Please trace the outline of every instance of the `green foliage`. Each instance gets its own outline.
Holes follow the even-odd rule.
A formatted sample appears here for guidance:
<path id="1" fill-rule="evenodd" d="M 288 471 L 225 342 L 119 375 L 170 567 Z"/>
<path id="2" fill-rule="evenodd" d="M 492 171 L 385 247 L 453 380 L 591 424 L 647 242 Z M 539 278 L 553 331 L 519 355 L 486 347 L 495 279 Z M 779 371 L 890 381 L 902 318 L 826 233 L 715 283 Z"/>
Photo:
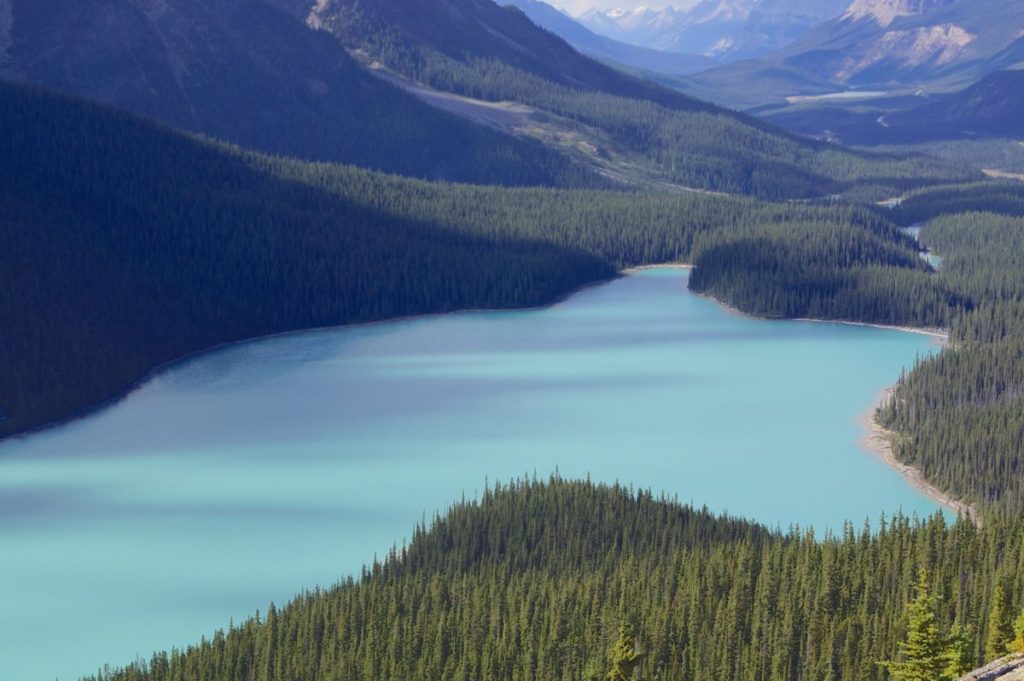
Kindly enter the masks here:
<path id="1" fill-rule="evenodd" d="M 900 653 L 899 660 L 884 663 L 894 681 L 949 681 L 953 678 L 947 673 L 949 652 L 937 625 L 935 612 L 936 604 L 935 599 L 930 590 L 930 577 L 927 571 L 922 569 L 919 574 L 915 590 L 916 594 L 908 609 L 908 625 L 907 638 L 899 644 Z"/>
<path id="2" fill-rule="evenodd" d="M 1012 594 L 1008 587 L 1008 581 L 1005 575 L 1001 575 L 996 581 L 988 617 L 988 635 L 985 647 L 985 651 L 987 659 L 995 659 L 1003 656 L 1011 652 L 1015 634 L 1011 612 L 1011 605 L 1010 598 Z"/>
<path id="3" fill-rule="evenodd" d="M 1018 578 L 1023 577 L 1024 517 L 994 514 L 981 529 L 965 522 L 949 525 L 940 516 L 919 520 L 899 516 L 880 522 L 877 532 L 848 526 L 822 540 L 799 528 L 782 533 L 624 489 L 556 479 L 547 483 L 519 482 L 486 491 L 480 501 L 461 502 L 427 528 L 417 528 L 410 545 L 333 589 L 308 593 L 263 619 L 252 619 L 183 650 L 171 651 L 100 678 L 124 681 L 436 680 L 476 681 L 590 678 L 598 661 L 601 678 L 608 672 L 608 651 L 616 646 L 618 625 L 625 619 L 643 633 L 643 656 L 637 668 L 641 678 L 674 681 L 709 678 L 736 681 L 884 681 L 888 673 L 875 661 L 897 657 L 906 638 L 905 605 L 915 597 L 921 569 L 930 574 L 931 624 L 941 633 L 960 623 L 986 635 L 986 613 L 995 567 Z M 965 657 L 976 667 L 981 651 L 973 647 Z"/>
<path id="4" fill-rule="evenodd" d="M 952 628 L 947 638 L 944 656 L 945 660 L 944 675 L 952 679 L 958 679 L 972 669 L 975 665 L 976 660 L 974 654 L 974 639 L 971 627 L 956 623 Z"/>
<path id="5" fill-rule="evenodd" d="M 889 211 L 889 216 L 899 224 L 904 225 L 921 224 L 934 218 L 970 212 L 986 212 L 1016 216 L 1024 216 L 1024 183 L 1017 181 L 987 181 L 981 182 L 940 185 L 911 192 Z"/>
<path id="6" fill-rule="evenodd" d="M 901 434 L 894 447 L 898 458 L 919 468 L 929 480 L 959 497 L 982 503 L 998 503 L 1019 509 L 1024 503 L 1024 484 L 1019 473 L 1024 463 L 1024 360 L 1024 226 L 1019 219 L 987 213 L 966 213 L 939 218 L 927 224 L 921 238 L 944 258 L 935 283 L 959 294 L 964 302 L 952 315 L 952 348 L 922 361 L 902 379 L 892 399 L 879 413 L 880 423 Z"/>
<path id="7" fill-rule="evenodd" d="M 347 167 L 270 158 L 187 137 L 122 114 L 11 85 L 0 86 L 0 122 L 14 133 L 0 137 L 0 155 L 22 161 L 0 167 L 0 211 L 6 223 L 0 234 L 0 358 L 0 436 L 69 416 L 120 394 L 157 366 L 216 344 L 291 330 L 469 308 L 502 308 L 548 304 L 580 286 L 613 277 L 617 269 L 640 264 L 690 260 L 721 243 L 770 235 L 776 241 L 820 229 L 827 247 L 877 254 L 878 262 L 917 263 L 908 245 L 887 243 L 897 235 L 891 224 L 868 211 L 840 205 L 770 204 L 726 196 L 496 188 L 423 182 Z"/>
<path id="8" fill-rule="evenodd" d="M 1024 653 L 1024 610 L 1018 616 L 1013 625 L 1014 633 L 1014 637 L 1010 646 L 1011 652 L 1020 653 Z"/>
<path id="9" fill-rule="evenodd" d="M 634 673 L 641 663 L 643 655 L 636 650 L 636 642 L 633 627 L 628 624 L 621 624 L 619 630 L 619 635 L 616 642 L 609 652 L 609 670 L 606 676 L 607 681 L 632 681 Z"/>
<path id="10" fill-rule="evenodd" d="M 441 91 L 493 102 L 511 101 L 524 104 L 558 120 L 564 129 L 595 131 L 605 154 L 632 158 L 659 182 L 770 199 L 832 196 L 862 184 L 886 187 L 889 194 L 934 183 L 978 179 L 979 173 L 925 158 L 851 151 L 793 136 L 756 120 L 650 84 L 608 74 L 606 68 L 573 52 L 547 61 L 537 60 L 535 51 L 552 50 L 551 35 L 537 28 L 526 34 L 491 16 L 487 20 L 492 32 L 521 47 L 511 51 L 499 40 L 482 41 L 464 34 L 479 34 L 479 25 L 460 34 L 447 25 L 420 27 L 433 16 L 422 17 L 411 2 L 340 0 L 318 12 L 318 20 L 345 44 L 409 79 Z M 446 19 L 449 24 L 482 12 L 488 3 L 458 2 Z"/>

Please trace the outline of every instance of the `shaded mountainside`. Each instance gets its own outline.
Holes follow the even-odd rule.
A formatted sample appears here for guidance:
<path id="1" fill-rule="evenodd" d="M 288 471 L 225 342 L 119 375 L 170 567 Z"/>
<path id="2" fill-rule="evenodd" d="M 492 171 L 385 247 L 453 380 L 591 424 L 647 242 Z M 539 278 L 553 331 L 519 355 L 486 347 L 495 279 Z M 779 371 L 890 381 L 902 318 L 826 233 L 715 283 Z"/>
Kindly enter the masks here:
<path id="1" fill-rule="evenodd" d="M 912 137 L 914 131 L 928 130 L 927 135 L 933 139 L 943 139 L 953 137 L 1024 137 L 1024 70 L 996 72 L 958 93 L 944 97 L 933 103 L 903 113 L 899 113 L 885 117 L 884 124 L 897 129 L 895 135 L 905 133 Z"/>
<path id="2" fill-rule="evenodd" d="M 122 393 L 154 367 L 217 344 L 291 330 L 469 308 L 504 308 L 546 304 L 581 286 L 613 277 L 617 269 L 647 263 L 690 261 L 719 244 L 763 239 L 778 246 L 797 241 L 801 253 L 846 271 L 831 293 L 833 314 L 849 318 L 886 308 L 886 288 L 864 286 L 861 277 L 882 266 L 908 278 L 927 277 L 911 241 L 876 213 L 839 204 L 767 204 L 748 199 L 693 193 L 667 194 L 501 188 L 424 182 L 348 167 L 271 158 L 196 139 L 123 113 L 20 86 L 0 84 L 0 126 L 14 133 L 0 137 L 0 155 L 20 161 L 0 167 L 0 339 L 0 437 L 73 415 Z M 851 260 L 829 260 L 836 248 L 854 252 Z M 768 273 L 760 290 L 779 285 Z"/>
<path id="3" fill-rule="evenodd" d="M 629 76 L 583 55 L 558 36 L 540 28 L 516 7 L 503 7 L 490 0 L 325 0 L 311 9 L 310 24 L 327 28 L 344 38 L 345 44 L 351 48 L 391 33 L 397 49 L 419 47 L 434 50 L 455 61 L 492 60 L 562 86 L 599 91 L 624 97 L 652 100 L 663 105 L 694 110 L 708 110 L 716 108 L 692 98 Z"/>
<path id="4" fill-rule="evenodd" d="M 624 624 L 635 632 L 641 678 L 668 681 L 707 679 L 735 681 L 882 681 L 889 676 L 878 660 L 894 659 L 905 630 L 904 608 L 913 596 L 919 570 L 923 570 L 933 593 L 942 595 L 935 613 L 935 629 L 944 634 L 956 623 L 974 634 L 961 651 L 968 667 L 978 663 L 987 631 L 1003 622 L 988 622 L 996 583 L 1017 584 L 1023 569 L 1021 519 L 993 519 L 980 530 L 965 522 L 950 526 L 939 516 L 922 521 L 898 517 L 884 520 L 877 533 L 849 526 L 824 541 L 797 529 L 783 534 L 635 491 L 555 479 L 546 483 L 520 482 L 487 490 L 480 501 L 464 501 L 413 534 L 412 543 L 331 590 L 311 592 L 183 650 L 160 653 L 123 670 L 90 677 L 96 681 L 191 681 L 396 680 L 508 681 L 609 679 L 610 653 Z M 1018 588 L 1007 593 L 1007 611 L 1017 612 L 1023 598 Z"/>
<path id="5" fill-rule="evenodd" d="M 11 15 L 4 60 L 0 57 L 0 77 L 45 87 L 110 104 L 190 130 L 266 152 L 316 160 L 340 161 L 420 177 L 509 184 L 594 184 L 596 178 L 538 144 L 479 127 L 437 111 L 394 87 L 370 76 L 328 36 L 311 30 L 281 9 L 301 14 L 298 1 L 274 0 L 277 8 L 259 0 L 76 0 L 73 4 L 56 0 L 5 0 L 4 7 Z"/>
<path id="6" fill-rule="evenodd" d="M 22 87 L 0 84 L 0 157 L 20 160 L 0 167 L 0 348 L 0 436 L 66 417 L 122 393 L 155 366 L 220 343 L 296 329 L 464 308 L 526 306 L 547 303 L 583 284 L 614 276 L 615 268 L 594 256 L 510 236 L 499 241 L 437 221 L 390 215 L 386 207 L 372 208 L 280 175 L 268 167 L 269 161 L 212 143 L 199 141 L 131 116 Z"/>
<path id="7" fill-rule="evenodd" d="M 835 106 L 795 107 L 786 111 L 765 115 L 767 120 L 799 133 L 833 139 L 850 145 L 902 145 L 946 141 L 992 138 L 1018 139 L 1024 135 L 1024 70 L 997 71 L 959 92 L 930 98 L 926 103 L 899 107 L 894 111 L 875 109 L 870 101 L 857 110 Z"/>
<path id="8" fill-rule="evenodd" d="M 971 173 L 919 159 L 852 152 L 799 138 L 756 120 L 627 76 L 583 56 L 558 37 L 534 25 L 516 8 L 502 8 L 487 0 L 434 0 L 406 7 L 412 0 L 331 0 L 314 7 L 309 23 L 332 31 L 349 50 L 374 67 L 415 87 L 471 99 L 477 109 L 489 105 L 526 107 L 526 113 L 513 127 L 517 134 L 539 139 L 626 183 L 755 195 L 771 199 L 829 196 L 868 184 L 876 191 L 926 184 L 940 179 L 967 178 Z"/>

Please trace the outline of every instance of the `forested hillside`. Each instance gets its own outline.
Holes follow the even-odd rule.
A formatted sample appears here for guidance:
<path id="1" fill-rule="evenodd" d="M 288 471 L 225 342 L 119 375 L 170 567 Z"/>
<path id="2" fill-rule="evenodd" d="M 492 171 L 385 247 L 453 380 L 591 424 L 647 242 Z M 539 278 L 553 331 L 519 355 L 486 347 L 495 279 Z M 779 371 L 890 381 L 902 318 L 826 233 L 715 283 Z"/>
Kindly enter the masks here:
<path id="1" fill-rule="evenodd" d="M 515 102 L 535 110 L 527 122 L 518 127 L 519 134 L 536 137 L 606 171 L 631 178 L 773 199 L 828 196 L 867 186 L 884 195 L 946 179 L 953 181 L 971 178 L 972 172 L 921 158 L 853 152 L 793 136 L 756 120 L 623 75 L 580 55 L 559 38 L 535 26 L 516 8 L 499 8 L 490 0 L 454 0 L 445 4 L 392 0 L 366 3 L 355 0 L 332 0 L 313 7 L 308 22 L 330 31 L 363 61 L 435 90 L 491 102 Z"/>
<path id="2" fill-rule="evenodd" d="M 547 483 L 521 482 L 487 491 L 480 502 L 464 502 L 416 533 L 411 544 L 332 590 L 307 593 L 288 605 L 234 626 L 186 650 L 163 653 L 119 671 L 92 677 L 104 681 L 162 681 L 215 678 L 230 681 L 406 680 L 529 681 L 540 679 L 606 680 L 623 624 L 634 631 L 639 667 L 643 679 L 758 681 L 881 681 L 889 676 L 879 661 L 895 658 L 906 630 L 905 609 L 922 569 L 936 601 L 937 633 L 959 632 L 960 670 L 981 661 L 992 632 L 1010 628 L 1023 603 L 1021 584 L 1024 529 L 1019 516 L 993 517 L 980 530 L 967 521 L 950 526 L 939 516 L 924 520 L 899 517 L 882 520 L 876 533 L 848 525 L 839 535 L 820 540 L 797 528 L 783 534 L 623 489 L 554 480 Z"/>
<path id="3" fill-rule="evenodd" d="M 953 348 L 919 364 L 900 384 L 891 402 L 880 413 L 881 422 L 902 435 L 896 445 L 899 458 L 921 469 L 928 478 L 962 498 L 1019 509 L 1024 507 L 1024 485 L 1019 472 L 1024 468 L 1024 250 L 1024 223 L 1020 218 L 990 213 L 961 213 L 938 218 L 927 224 L 921 236 L 932 249 L 944 257 L 939 276 L 967 295 L 971 305 L 955 319 L 952 331 Z"/>
<path id="4" fill-rule="evenodd" d="M 10 434 L 68 416 L 122 393 L 155 366 L 216 344 L 290 330 L 465 308 L 527 306 L 548 303 L 584 284 L 612 277 L 618 268 L 647 263 L 686 260 L 724 241 L 791 234 L 799 239 L 812 230 L 817 244 L 852 243 L 866 261 L 918 268 L 912 246 L 874 212 L 837 205 L 763 204 L 752 200 L 699 194 L 635 194 L 591 191 L 519 190 L 426 183 L 345 167 L 265 157 L 194 139 L 121 113 L 18 86 L 1 85 L 0 124 L 14 133 L 0 138 L 0 154 L 22 161 L 0 168 L 0 209 L 7 227 L 0 235 L 0 305 L 3 383 L 0 393 L 0 434 Z"/>
<path id="5" fill-rule="evenodd" d="M 0 78 L 33 84 L 103 102 L 186 129 L 270 153 L 306 159 L 337 161 L 419 177 L 513 185 L 596 186 L 603 182 L 562 156 L 533 141 L 515 138 L 443 113 L 369 74 L 329 36 L 309 29 L 302 21 L 263 0 L 168 0 L 164 2 L 88 0 L 7 0 L 11 21 L 0 51 Z"/>
<path id="6" fill-rule="evenodd" d="M 1012 216 L 1024 216 L 1024 183 L 1016 181 L 989 181 L 978 183 L 964 183 L 952 185 L 942 185 L 916 191 L 909 194 L 885 214 L 901 225 L 923 224 L 928 221 L 939 216 L 970 212 L 991 212 Z"/>
<path id="7" fill-rule="evenodd" d="M 295 329 L 462 308 L 536 305 L 549 302 L 585 283 L 613 276 L 615 271 L 606 261 L 583 253 L 510 236 L 499 244 L 485 236 L 424 219 L 391 216 L 259 169 L 249 156 L 217 144 L 195 140 L 135 117 L 21 87 L 0 84 L 0 156 L 20 162 L 0 164 L 0 344 L 0 415 L 0 434 L 8 434 L 70 415 L 122 392 L 157 365 L 218 343 Z"/>

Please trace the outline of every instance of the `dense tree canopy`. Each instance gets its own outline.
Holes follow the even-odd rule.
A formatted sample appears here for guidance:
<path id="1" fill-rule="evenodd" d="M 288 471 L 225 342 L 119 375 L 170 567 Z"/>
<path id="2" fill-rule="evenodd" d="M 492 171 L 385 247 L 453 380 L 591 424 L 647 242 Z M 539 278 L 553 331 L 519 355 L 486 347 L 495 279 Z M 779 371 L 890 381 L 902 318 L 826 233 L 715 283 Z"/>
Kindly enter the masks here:
<path id="1" fill-rule="evenodd" d="M 877 662 L 907 655 L 907 625 L 923 630 L 912 644 L 931 646 L 960 624 L 972 627 L 984 642 L 995 584 L 1004 579 L 1015 587 L 1007 596 L 1008 608 L 1020 608 L 1024 526 L 1019 516 L 992 516 L 981 529 L 966 521 L 949 526 L 941 517 L 882 519 L 876 532 L 849 526 L 822 541 L 800 528 L 781 533 L 652 497 L 649 493 L 555 479 L 547 483 L 524 481 L 486 491 L 480 502 L 462 502 L 416 533 L 410 545 L 331 590 L 310 592 L 185 650 L 162 653 L 117 672 L 105 672 L 94 678 L 116 681 L 222 680 L 227 681 L 409 680 L 519 681 L 611 678 L 609 665 L 642 652 L 638 665 L 644 679 L 681 680 L 708 678 L 736 681 L 884 681 L 889 673 Z M 927 607 L 905 608 L 920 591 L 922 570 L 928 582 Z M 633 624 L 636 648 L 622 638 L 622 622 Z M 983 651 L 973 642 L 965 654 L 972 664 L 981 661 Z"/>

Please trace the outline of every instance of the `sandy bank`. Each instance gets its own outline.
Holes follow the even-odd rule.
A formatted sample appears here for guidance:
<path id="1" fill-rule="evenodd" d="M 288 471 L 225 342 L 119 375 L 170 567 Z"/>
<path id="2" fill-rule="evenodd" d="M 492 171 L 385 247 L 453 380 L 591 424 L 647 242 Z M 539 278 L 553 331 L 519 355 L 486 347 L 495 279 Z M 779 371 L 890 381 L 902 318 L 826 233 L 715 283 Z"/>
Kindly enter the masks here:
<path id="1" fill-rule="evenodd" d="M 858 444 L 866 451 L 879 457 L 883 462 L 897 470 L 909 483 L 923 494 L 957 514 L 969 518 L 977 524 L 979 522 L 976 510 L 972 505 L 954 498 L 947 493 L 928 482 L 917 468 L 899 461 L 894 454 L 893 439 L 898 436 L 879 425 L 875 417 L 877 409 L 887 402 L 893 394 L 895 388 L 891 387 L 880 392 L 870 406 L 857 421 L 865 433 Z"/>
<path id="2" fill-rule="evenodd" d="M 682 269 L 684 270 L 693 269 L 693 265 L 684 263 L 663 263 L 665 264 L 642 265 L 628 268 L 621 270 L 621 274 L 628 275 L 646 270 L 657 269 Z"/>

